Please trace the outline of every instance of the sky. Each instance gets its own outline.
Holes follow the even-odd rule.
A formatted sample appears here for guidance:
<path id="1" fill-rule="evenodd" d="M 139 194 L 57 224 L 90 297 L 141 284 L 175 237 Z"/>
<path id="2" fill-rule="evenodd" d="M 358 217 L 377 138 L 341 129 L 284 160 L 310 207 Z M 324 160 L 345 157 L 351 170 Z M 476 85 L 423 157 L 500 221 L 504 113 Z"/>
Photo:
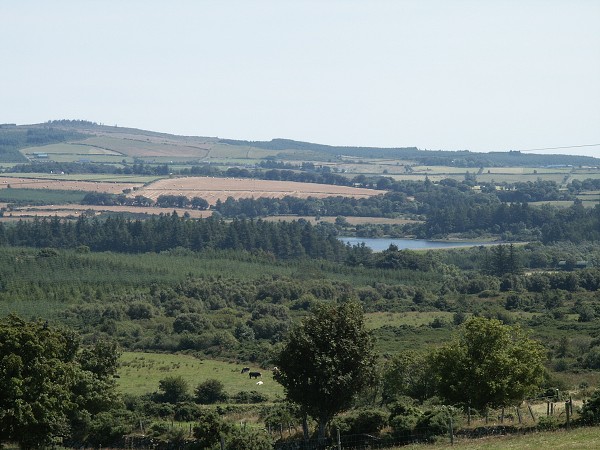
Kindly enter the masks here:
<path id="1" fill-rule="evenodd" d="M 178 134 L 250 140 L 285 138 L 334 145 L 394 147 L 414 146 L 423 149 L 501 151 L 586 146 L 537 152 L 600 156 L 600 0 L 170 0 L 0 0 L 0 123 L 39 123 L 54 119 L 84 119 L 100 123 Z"/>

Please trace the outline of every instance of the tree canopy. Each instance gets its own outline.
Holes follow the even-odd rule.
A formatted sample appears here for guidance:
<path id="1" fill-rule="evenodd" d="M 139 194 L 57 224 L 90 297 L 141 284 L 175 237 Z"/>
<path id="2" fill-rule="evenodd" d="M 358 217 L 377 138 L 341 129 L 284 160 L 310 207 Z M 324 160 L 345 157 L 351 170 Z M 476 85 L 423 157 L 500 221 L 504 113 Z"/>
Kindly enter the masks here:
<path id="1" fill-rule="evenodd" d="M 448 401 L 457 404 L 469 404 L 476 408 L 501 407 L 517 404 L 538 388 L 543 381 L 545 374 L 543 363 L 545 359 L 545 351 L 541 343 L 531 339 L 518 327 L 503 325 L 499 320 L 476 317 L 468 320 L 463 324 L 454 340 L 433 353 L 431 366 L 438 382 L 438 389 L 441 396 Z"/>
<path id="2" fill-rule="evenodd" d="M 112 375 L 116 367 L 115 347 L 110 345 L 101 344 L 80 353 L 78 336 L 69 330 L 49 327 L 47 323 L 27 322 L 13 315 L 0 319 L 0 408 L 0 442 L 17 442 L 22 449 L 48 445 L 59 439 L 74 438 L 85 439 L 95 416 L 116 407 L 118 400 Z"/>
<path id="3" fill-rule="evenodd" d="M 317 304 L 310 315 L 303 320 L 301 324 L 293 328 L 287 341 L 275 361 L 277 368 L 274 375 L 275 379 L 284 386 L 288 399 L 300 405 L 302 412 L 317 419 L 319 426 L 319 433 L 322 437 L 326 426 L 336 414 L 350 407 L 354 396 L 373 382 L 375 362 L 374 343 L 372 336 L 365 326 L 362 310 L 359 304 L 352 302 L 337 304 Z"/>

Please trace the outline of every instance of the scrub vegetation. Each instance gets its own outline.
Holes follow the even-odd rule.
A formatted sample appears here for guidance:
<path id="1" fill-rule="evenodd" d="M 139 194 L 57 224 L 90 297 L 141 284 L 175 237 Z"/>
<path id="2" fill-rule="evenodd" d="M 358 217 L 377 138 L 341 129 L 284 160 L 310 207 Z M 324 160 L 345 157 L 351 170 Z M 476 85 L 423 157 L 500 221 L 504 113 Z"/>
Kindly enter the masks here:
<path id="1" fill-rule="evenodd" d="M 499 433 L 511 435 L 498 441 L 487 437 L 482 445 L 535 445 L 549 435 L 520 436 L 528 431 L 553 430 L 557 447 L 565 438 L 593 442 L 593 434 L 573 427 L 598 424 L 600 415 L 600 206 L 582 203 L 582 195 L 594 202 L 600 187 L 596 178 L 568 178 L 581 168 L 565 168 L 561 183 L 542 178 L 554 169 L 542 166 L 536 181 L 479 183 L 481 157 L 497 173 L 506 163 L 530 172 L 515 162 L 522 158 L 533 165 L 532 155 L 480 156 L 465 154 L 451 162 L 443 152 L 403 151 L 403 165 L 417 169 L 437 165 L 448 173 L 465 168 L 463 179 L 405 181 L 384 173 L 373 175 L 348 174 L 342 168 L 349 158 L 393 158 L 401 149 L 345 149 L 286 141 L 256 143 L 176 137 L 119 128 L 133 146 L 138 138 L 152 143 L 137 147 L 139 159 L 146 149 L 174 151 L 179 146 L 204 149 L 199 158 L 173 174 L 167 164 L 138 159 L 103 165 L 85 162 L 26 161 L 3 169 L 24 175 L 29 170 L 72 170 L 87 176 L 167 177 L 188 174 L 332 184 L 371 189 L 381 194 L 366 198 L 280 198 L 228 199 L 212 203 L 174 194 L 151 200 L 132 189 L 125 192 L 62 192 L 5 188 L 5 218 L 16 208 L 70 201 L 76 203 L 174 207 L 210 212 L 212 217 L 197 219 L 176 212 L 141 218 L 84 212 L 75 219 L 52 217 L 0 222 L 0 380 L 5 388 L 0 395 L 0 442 L 28 448 L 51 445 L 138 447 L 177 445 L 204 448 L 292 448 L 309 439 L 324 447 L 334 445 L 338 435 L 343 446 L 388 446 L 465 440 Z M 61 121 L 27 128 L 0 127 L 6 148 L 13 153 L 36 144 L 104 143 L 108 151 L 124 151 L 124 145 L 107 147 L 118 131 L 86 122 Z M 345 246 L 337 237 L 351 235 L 362 237 L 388 236 L 481 239 L 486 245 L 458 249 L 411 251 L 392 246 L 378 253 L 363 245 Z M 258 149 L 253 167 L 227 167 L 213 149 Z M 286 221 L 263 220 L 263 216 L 286 214 Z M 566 207 L 531 203 L 553 201 L 568 202 Z M 354 217 L 386 218 L 390 220 L 348 220 Z M 110 139 L 91 135 L 112 132 Z"/>

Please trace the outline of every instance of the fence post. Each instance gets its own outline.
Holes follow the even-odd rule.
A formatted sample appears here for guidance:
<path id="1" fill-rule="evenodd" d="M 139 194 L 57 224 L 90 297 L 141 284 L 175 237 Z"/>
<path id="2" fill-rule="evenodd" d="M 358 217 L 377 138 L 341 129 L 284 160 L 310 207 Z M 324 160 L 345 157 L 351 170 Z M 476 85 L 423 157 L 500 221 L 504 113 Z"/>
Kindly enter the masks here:
<path id="1" fill-rule="evenodd" d="M 570 427 L 570 403 L 568 400 L 565 404 L 566 418 L 566 426 L 568 430 Z"/>
<path id="2" fill-rule="evenodd" d="M 547 416 L 551 415 L 550 414 L 550 401 L 547 401 Z"/>
<path id="3" fill-rule="evenodd" d="M 467 411 L 467 416 L 468 424 L 470 427 L 471 423 L 471 410 L 470 406 L 468 406 Z"/>
<path id="4" fill-rule="evenodd" d="M 516 412 L 518 419 L 519 424 L 523 423 L 522 422 L 522 419 L 519 407 L 515 407 Z"/>
<path id="5" fill-rule="evenodd" d="M 225 441 L 223 436 L 221 436 L 220 439 L 220 448 L 221 450 L 225 450 Z"/>
<path id="6" fill-rule="evenodd" d="M 529 412 L 531 416 L 533 421 L 535 422 L 536 420 L 532 409 L 530 404 L 527 404 Z"/>
<path id="7" fill-rule="evenodd" d="M 501 410 L 501 414 L 500 421 L 503 425 L 505 412 L 504 406 Z"/>
<path id="8" fill-rule="evenodd" d="M 451 445 L 454 445 L 453 427 L 453 425 L 452 417 L 450 414 L 449 421 L 449 427 L 450 441 Z"/>
<path id="9" fill-rule="evenodd" d="M 340 431 L 338 427 L 337 430 L 337 448 L 338 450 L 342 450 L 341 442 Z"/>
<path id="10" fill-rule="evenodd" d="M 572 396 L 569 396 L 569 400 L 570 410 L 571 415 L 573 415 L 573 407 Z"/>

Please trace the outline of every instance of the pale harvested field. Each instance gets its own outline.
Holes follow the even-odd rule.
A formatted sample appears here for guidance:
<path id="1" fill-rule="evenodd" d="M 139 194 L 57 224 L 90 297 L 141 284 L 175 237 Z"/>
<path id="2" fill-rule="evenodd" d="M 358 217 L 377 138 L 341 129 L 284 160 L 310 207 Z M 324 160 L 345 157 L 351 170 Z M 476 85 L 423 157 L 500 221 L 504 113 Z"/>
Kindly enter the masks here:
<path id="1" fill-rule="evenodd" d="M 7 212 L 5 218 L 8 216 L 14 218 L 39 217 L 67 217 L 78 216 L 83 213 L 89 214 L 90 210 L 98 213 L 105 212 L 112 212 L 142 214 L 158 215 L 161 214 L 170 214 L 176 211 L 179 216 L 183 216 L 186 212 L 191 218 L 205 218 L 211 215 L 213 211 L 205 211 L 177 208 L 140 207 L 132 206 L 109 206 L 87 205 L 55 205 L 49 206 L 32 206 L 20 208 Z"/>
<path id="2" fill-rule="evenodd" d="M 143 184 L 139 183 L 96 182 L 86 181 L 72 181 L 45 179 L 24 178 L 4 177 L 0 177 L 0 189 L 6 189 L 10 184 L 10 188 L 35 189 L 64 190 L 86 191 L 95 192 L 102 192 L 116 194 L 123 193 L 123 189 L 131 189 L 143 186 Z"/>
<path id="3" fill-rule="evenodd" d="M 282 198 L 287 195 L 302 198 L 314 197 L 319 198 L 338 196 L 364 198 L 382 194 L 386 192 L 370 189 L 309 183 L 263 180 L 224 178 L 196 177 L 161 179 L 144 187 L 129 195 L 141 195 L 155 200 L 161 195 L 184 195 L 189 198 L 198 197 L 204 198 L 209 204 L 214 205 L 218 200 L 225 201 L 229 196 L 235 199 L 264 197 L 273 198 Z"/>

